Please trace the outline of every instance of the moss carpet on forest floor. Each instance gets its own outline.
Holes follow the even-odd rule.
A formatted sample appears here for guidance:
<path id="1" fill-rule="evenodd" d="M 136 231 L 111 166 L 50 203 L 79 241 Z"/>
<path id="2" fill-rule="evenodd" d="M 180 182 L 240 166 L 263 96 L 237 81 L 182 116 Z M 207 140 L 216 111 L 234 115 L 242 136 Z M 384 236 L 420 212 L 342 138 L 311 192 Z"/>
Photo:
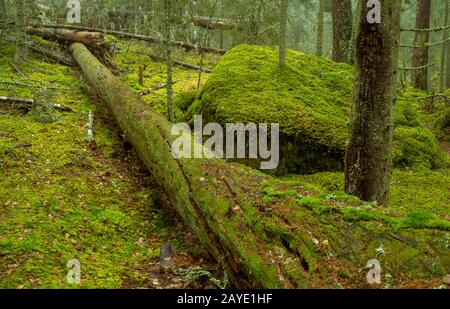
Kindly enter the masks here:
<path id="1" fill-rule="evenodd" d="M 112 119 L 99 104 L 95 105 L 95 96 L 87 96 L 87 89 L 78 73 L 65 66 L 43 62 L 38 56 L 30 55 L 28 63 L 19 67 L 20 73 L 16 73 L 12 64 L 14 47 L 6 46 L 1 48 L 0 79 L 42 87 L 65 88 L 57 91 L 45 91 L 46 99 L 73 108 L 73 113 L 56 112 L 54 122 L 48 123 L 36 121 L 41 119 L 31 112 L 27 114 L 22 113 L 18 107 L 4 104 L 0 110 L 0 288 L 42 288 L 69 287 L 94 288 L 147 287 L 153 288 L 174 287 L 201 287 L 209 283 L 204 280 L 209 270 L 221 276 L 220 272 L 191 234 L 185 232 L 185 227 L 174 212 L 170 210 L 160 189 L 152 183 L 151 177 L 133 151 L 126 150 Z M 45 92 L 39 88 L 21 88 L 1 85 L 0 96 L 31 98 L 39 91 Z M 66 281 L 67 268 L 66 263 L 72 259 L 78 259 L 81 264 L 81 285 L 71 284 Z M 91 150 L 86 140 L 86 125 L 89 111 L 93 111 L 95 116 L 94 128 L 97 150 Z M 159 260 L 161 246 L 171 243 L 177 247 L 177 254 L 166 268 Z"/>
<path id="2" fill-rule="evenodd" d="M 183 225 L 167 207 L 164 196 L 155 185 L 134 153 L 124 148 L 118 132 L 111 119 L 96 99 L 75 72 L 64 66 L 45 63 L 37 57 L 31 57 L 28 64 L 19 68 L 24 74 L 16 73 L 10 63 L 13 53 L 13 47 L 2 48 L 0 79 L 56 87 L 71 88 L 52 92 L 53 101 L 74 108 L 74 113 L 58 113 L 59 120 L 52 123 L 39 123 L 32 114 L 24 116 L 10 107 L 0 109 L 0 272 L 0 287 L 74 287 L 66 282 L 66 262 L 77 257 L 82 265 L 82 287 L 170 287 L 203 286 L 205 282 L 191 280 L 204 275 L 196 266 L 212 271 L 218 278 L 222 276 L 191 237 L 183 237 Z M 411 164 L 406 161 L 406 168 L 393 170 L 391 204 L 389 208 L 381 208 L 373 203 L 365 203 L 343 193 L 343 174 L 339 172 L 326 172 L 309 175 L 287 175 L 283 177 L 269 177 L 260 183 L 260 198 L 269 208 L 280 203 L 292 203 L 319 213 L 332 211 L 339 212 L 348 221 L 372 221 L 376 224 L 387 224 L 399 229 L 408 228 L 450 230 L 449 214 L 450 196 L 448 167 L 430 169 L 425 166 L 441 161 L 441 154 L 433 150 L 429 157 L 411 158 Z M 117 41 L 118 53 L 114 59 L 122 70 L 119 75 L 136 93 L 165 83 L 165 65 L 135 52 L 158 52 L 158 48 L 151 48 L 141 43 Z M 198 72 L 175 67 L 174 79 L 179 81 L 174 85 L 177 121 L 187 121 L 205 99 L 226 99 L 205 96 L 211 74 L 203 74 L 201 85 L 206 87 L 198 94 L 197 87 Z M 314 82 L 325 83 L 329 79 L 335 90 L 324 94 L 339 98 L 342 92 L 348 97 L 348 90 L 339 84 L 348 82 L 339 71 L 351 70 L 348 66 L 334 64 L 325 59 L 318 59 L 330 66 L 330 73 L 324 73 Z M 409 130 L 426 130 L 434 117 L 411 108 L 406 104 L 406 109 L 397 120 Z M 163 243 L 176 243 L 179 253 L 174 268 L 195 270 L 189 273 L 163 268 L 157 260 Z M 166 111 L 165 89 L 159 89 L 141 98 L 163 115 Z M 95 131 L 98 148 L 92 151 L 85 140 L 87 116 L 91 109 L 95 114 Z M 28 88 L 5 87 L 0 90 L 0 95 L 33 98 L 33 91 Z M 176 51 L 174 58 L 195 64 L 199 63 L 200 55 Z M 219 58 L 214 55 L 205 55 L 205 67 L 214 67 Z M 145 63 L 144 86 L 138 84 L 138 66 Z M 245 122 L 250 119 L 235 114 L 233 120 Z M 417 151 L 414 138 L 407 149 Z M 434 136 L 424 141 L 437 145 Z M 251 84 L 256 86 L 259 80 L 256 76 Z M 250 86 L 245 83 L 239 83 L 245 88 Z M 333 283 L 327 282 L 327 286 L 334 287 Z M 341 99 L 341 109 L 346 103 Z"/>

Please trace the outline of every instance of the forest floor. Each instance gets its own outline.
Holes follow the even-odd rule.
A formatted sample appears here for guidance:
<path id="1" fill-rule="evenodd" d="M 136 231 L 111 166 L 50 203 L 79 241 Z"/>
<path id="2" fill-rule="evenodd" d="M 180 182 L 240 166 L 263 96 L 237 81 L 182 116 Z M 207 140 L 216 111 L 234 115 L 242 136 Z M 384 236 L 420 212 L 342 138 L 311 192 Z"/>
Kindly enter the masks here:
<path id="1" fill-rule="evenodd" d="M 116 288 L 120 287 L 171 288 L 223 286 L 227 281 L 222 272 L 194 237 L 185 231 L 185 227 L 168 203 L 161 189 L 156 186 L 133 150 L 126 145 L 112 119 L 102 104 L 83 81 L 80 72 L 61 65 L 47 63 L 36 55 L 30 55 L 28 63 L 18 68 L 12 65 L 14 47 L 6 46 L 0 49 L 0 80 L 38 86 L 20 88 L 2 85 L 0 95 L 31 98 L 43 86 L 59 88 L 48 93 L 52 101 L 72 108 L 74 112 L 58 112 L 58 119 L 51 123 L 39 123 L 32 111 L 26 115 L 16 107 L 8 105 L 0 106 L 0 287 L 15 288 L 48 287 L 74 287 L 66 281 L 67 261 L 77 258 L 81 263 L 82 287 Z M 394 169 L 390 208 L 382 211 L 386 215 L 399 218 L 405 216 L 415 222 L 435 217 L 449 222 L 450 189 L 450 168 L 435 169 Z M 123 42 L 115 40 L 118 53 L 114 59 L 118 65 L 117 72 L 125 82 L 138 93 L 165 83 L 165 64 L 151 61 L 144 53 L 159 52 L 135 41 Z M 321 201 L 338 200 L 343 197 L 343 172 L 325 172 L 311 175 L 288 175 L 274 180 L 273 190 L 263 189 L 261 196 L 265 204 L 274 204 L 281 195 L 291 195 L 289 190 L 280 191 L 280 186 L 300 185 L 308 195 Z M 198 92 L 198 72 L 176 67 L 174 77 L 178 82 L 174 85 L 177 120 L 184 121 L 184 114 Z M 165 115 L 165 90 L 161 89 L 142 96 L 142 100 Z M 90 110 L 95 114 L 94 130 L 97 148 L 92 150 L 86 140 L 86 124 Z M 424 280 L 412 280 L 396 287 L 439 287 L 441 282 L 436 279 Z M 176 52 L 173 58 L 197 64 L 201 58 L 198 54 Z M 177 253 L 170 259 L 161 261 L 161 257 L 169 244 L 175 245 Z M 204 59 L 204 67 L 213 67 L 219 57 L 207 54 Z M 144 72 L 144 86 L 138 84 L 138 66 L 146 64 Z M 322 283 L 324 287 L 347 287 L 336 280 Z M 199 87 L 205 83 L 209 74 L 203 74 Z"/>
<path id="2" fill-rule="evenodd" d="M 30 55 L 28 63 L 18 68 L 12 65 L 14 46 L 1 46 L 0 80 L 37 86 L 20 88 L 1 85 L 0 95 L 30 98 L 43 87 L 61 88 L 50 93 L 51 100 L 72 108 L 74 112 L 58 114 L 58 120 L 52 123 L 38 122 L 32 112 L 25 115 L 18 106 L 4 105 L 0 107 L 0 288 L 37 288 L 77 287 L 66 282 L 66 263 L 73 258 L 81 262 L 81 288 L 113 288 L 128 287 L 163 288 L 208 287 L 214 286 L 206 278 L 213 275 L 221 279 L 222 273 L 194 237 L 185 230 L 185 226 L 167 203 L 163 192 L 152 181 L 144 166 L 135 153 L 124 145 L 117 128 L 109 115 L 84 84 L 79 72 L 61 65 L 47 63 L 35 55 Z M 94 112 L 94 132 L 98 149 L 92 150 L 86 140 L 86 126 L 89 110 Z M 176 246 L 176 255 L 160 249 Z"/>

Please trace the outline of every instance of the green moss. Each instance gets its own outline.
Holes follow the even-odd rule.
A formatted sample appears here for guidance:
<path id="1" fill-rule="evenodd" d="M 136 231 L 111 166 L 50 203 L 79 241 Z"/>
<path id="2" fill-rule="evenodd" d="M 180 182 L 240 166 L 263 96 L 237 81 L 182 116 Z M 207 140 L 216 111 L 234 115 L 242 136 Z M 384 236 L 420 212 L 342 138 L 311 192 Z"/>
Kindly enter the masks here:
<path id="1" fill-rule="evenodd" d="M 434 169 L 446 166 L 450 162 L 449 157 L 442 152 L 438 144 L 435 136 L 427 129 L 420 127 L 403 127 L 405 126 L 396 128 L 394 139 L 394 144 L 392 152 L 393 160 L 394 165 L 400 167 L 407 167 L 424 166 L 428 168 Z"/>
<path id="2" fill-rule="evenodd" d="M 240 45 L 229 52 L 222 58 L 209 78 L 197 101 L 191 107 L 188 114 L 202 113 L 208 121 L 216 121 L 223 124 L 239 122 L 268 123 L 279 123 L 281 134 L 281 157 L 280 172 L 316 172 L 322 170 L 341 170 L 345 149 L 353 84 L 353 69 L 350 65 L 335 63 L 324 58 L 289 50 L 287 54 L 287 67 L 279 68 L 277 60 L 278 54 L 276 48 L 246 45 Z M 395 133 L 394 148 L 399 150 L 395 153 L 394 162 L 397 166 L 403 167 L 418 164 L 426 164 L 432 168 L 436 168 L 447 162 L 431 132 L 422 127 L 416 107 L 411 101 L 401 100 L 406 96 L 400 95 L 395 110 Z"/>
<path id="3" fill-rule="evenodd" d="M 69 88 L 48 92 L 52 101 L 73 108 L 73 113 L 57 113 L 60 120 L 52 123 L 37 122 L 30 116 L 13 113 L 14 107 L 0 107 L 7 114 L 0 117 L 0 272 L 0 288 L 114 288 L 148 285 L 149 278 L 141 274 L 159 254 L 159 249 L 165 241 L 176 245 L 179 252 L 201 252 L 201 248 L 193 248 L 184 242 L 172 212 L 163 209 L 157 193 L 143 176 L 136 177 L 127 167 L 137 168 L 136 162 L 124 167 L 124 161 L 106 155 L 120 151 L 117 144 L 122 144 L 117 132 L 108 123 L 103 111 L 97 108 L 83 91 L 81 79 L 67 67 L 44 62 L 30 53 L 28 63 L 19 68 L 26 77 L 17 76 L 10 64 L 14 51 L 14 47 L 1 45 L 0 50 L 0 79 L 56 88 Z M 66 280 L 67 271 L 66 262 L 77 258 L 81 264 L 81 285 L 71 285 Z M 33 98 L 36 88 L 1 87 L 0 95 Z M 85 141 L 88 111 L 94 111 L 94 131 L 97 147 L 94 152 Z M 134 157 L 128 156 L 127 161 L 132 161 Z M 18 146 L 31 143 L 29 147 Z"/>

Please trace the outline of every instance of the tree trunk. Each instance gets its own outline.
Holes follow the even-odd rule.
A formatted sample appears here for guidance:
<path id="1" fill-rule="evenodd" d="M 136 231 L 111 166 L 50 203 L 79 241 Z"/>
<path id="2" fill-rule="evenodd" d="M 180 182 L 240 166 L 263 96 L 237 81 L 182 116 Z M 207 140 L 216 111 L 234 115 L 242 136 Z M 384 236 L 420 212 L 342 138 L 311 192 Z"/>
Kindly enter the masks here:
<path id="1" fill-rule="evenodd" d="M 450 52 L 450 41 L 447 42 L 442 44 L 441 54 L 440 73 L 440 93 L 444 93 L 446 89 L 450 87 L 450 82 L 449 84 L 448 80 L 450 77 L 448 74 L 450 69 L 448 67 L 450 55 L 447 53 Z M 448 26 L 449 6 L 449 1 L 447 0 L 445 1 L 444 10 L 445 14 L 444 23 L 444 27 Z M 443 32 L 442 37 L 442 41 L 445 41 L 447 38 L 449 32 L 446 28 Z M 446 62 L 445 64 L 445 59 L 447 59 L 447 72 L 445 68 Z M 447 79 L 446 76 L 446 71 L 447 73 Z"/>
<path id="2" fill-rule="evenodd" d="M 389 198 L 390 175 L 391 167 L 391 152 L 393 128 L 393 109 L 395 98 L 400 25 L 400 1 L 383 0 L 381 5 L 383 19 L 381 24 L 369 24 L 366 19 L 366 7 L 362 7 L 359 13 L 359 28 L 356 41 L 356 66 L 357 78 L 352 108 L 349 142 L 345 162 L 345 188 L 347 193 L 355 195 L 366 201 L 376 201 L 381 205 L 387 205 Z"/>
<path id="3" fill-rule="evenodd" d="M 170 17 L 171 11 L 171 0 L 164 0 L 165 14 L 164 26 L 165 30 L 164 37 L 165 35 L 165 41 L 166 63 L 167 71 L 166 80 L 167 88 L 167 117 L 170 122 L 174 122 L 175 120 L 174 108 L 173 95 L 172 67 L 171 46 L 170 47 L 171 33 Z"/>
<path id="4" fill-rule="evenodd" d="M 279 63 L 280 67 L 285 65 L 286 57 L 287 27 L 288 15 L 288 0 L 281 0 L 280 15 L 280 28 L 279 49 Z"/>
<path id="5" fill-rule="evenodd" d="M 6 21 L 7 19 L 6 6 L 5 1 L 7 0 L 0 0 L 0 22 L 2 21 Z"/>
<path id="6" fill-rule="evenodd" d="M 333 48 L 332 57 L 333 61 L 338 62 L 348 62 L 348 54 L 351 48 L 351 40 L 353 23 L 352 14 L 352 9 L 351 0 L 332 0 L 332 8 L 333 30 Z"/>
<path id="7" fill-rule="evenodd" d="M 426 66 L 428 62 L 428 53 L 429 47 L 426 45 L 429 41 L 429 31 L 416 31 L 414 41 L 414 45 L 419 46 L 413 49 L 412 64 L 413 67 L 419 67 Z M 430 26 L 431 4 L 431 0 L 417 0 L 416 19 L 416 29 L 428 29 Z M 428 67 L 424 67 L 423 69 L 417 70 L 412 71 L 412 82 L 415 87 L 424 90 L 428 90 Z"/>
<path id="8" fill-rule="evenodd" d="M 450 41 L 447 41 L 446 44 L 447 48 L 446 59 L 447 64 L 446 67 L 446 88 L 450 88 L 450 54 Z"/>
<path id="9" fill-rule="evenodd" d="M 28 50 L 27 46 L 26 25 L 27 24 L 26 15 L 27 4 L 26 0 L 16 0 L 16 19 L 15 23 L 16 29 L 16 40 L 15 63 L 18 64 L 22 64 L 27 58 Z"/>
<path id="10" fill-rule="evenodd" d="M 316 37 L 316 55 L 322 56 L 323 52 L 323 36 L 324 22 L 324 18 L 325 0 L 319 0 L 317 16 Z"/>
<path id="11" fill-rule="evenodd" d="M 442 276 L 450 271 L 450 257 L 444 245 L 434 247 L 431 251 L 426 243 L 431 236 L 436 241 L 444 243 L 447 232 L 434 229 L 404 229 L 394 230 L 380 221 L 375 228 L 373 222 L 354 221 L 348 222 L 338 212 L 342 204 L 333 211 L 320 213 L 298 205 L 295 197 L 280 197 L 280 202 L 270 208 L 263 202 L 262 187 L 264 183 L 274 181 L 271 177 L 238 165 L 230 164 L 218 159 L 204 159 L 174 158 L 172 145 L 176 137 L 171 134 L 171 123 L 139 99 L 137 95 L 117 78 L 81 44 L 75 42 L 70 48 L 85 76 L 100 98 L 106 102 L 120 127 L 151 173 L 153 178 L 165 191 L 169 200 L 191 231 L 223 267 L 236 287 L 294 288 L 323 286 L 323 277 L 331 278 L 328 283 L 330 287 L 337 282 L 340 271 L 350 275 L 349 284 L 359 287 L 366 286 L 366 281 L 357 269 L 363 269 L 375 253 L 366 248 L 387 247 L 389 259 L 380 258 L 385 269 L 389 269 L 394 280 L 401 280 L 420 271 L 427 276 Z M 291 189 L 305 195 L 301 186 L 293 185 Z M 324 241 L 318 246 L 316 239 Z"/>
<path id="12" fill-rule="evenodd" d="M 362 0 L 357 0 L 356 5 L 355 13 L 353 17 L 352 35 L 351 38 L 350 43 L 350 47 L 348 53 L 348 59 L 347 63 L 352 64 L 354 64 L 355 52 L 355 44 L 357 28 L 358 19 L 359 15 L 358 15 L 360 11 L 364 1 Z"/>

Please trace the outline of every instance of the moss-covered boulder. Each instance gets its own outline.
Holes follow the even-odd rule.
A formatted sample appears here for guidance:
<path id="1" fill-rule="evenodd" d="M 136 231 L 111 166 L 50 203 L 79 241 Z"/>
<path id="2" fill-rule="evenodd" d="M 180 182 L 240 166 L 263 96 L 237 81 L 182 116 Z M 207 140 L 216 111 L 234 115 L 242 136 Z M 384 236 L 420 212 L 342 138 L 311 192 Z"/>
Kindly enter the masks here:
<path id="1" fill-rule="evenodd" d="M 354 76 L 352 67 L 346 64 L 336 63 L 325 58 L 289 50 L 287 54 L 287 65 L 282 68 L 277 65 L 277 48 L 246 45 L 240 45 L 231 50 L 222 58 L 209 78 L 198 100 L 190 107 L 189 115 L 200 114 L 208 121 L 216 121 L 222 124 L 240 122 L 267 123 L 280 123 L 280 154 L 281 160 L 277 172 L 315 172 L 323 170 L 338 170 L 342 168 L 348 131 L 348 125 Z M 411 167 L 416 164 L 423 164 L 431 168 L 442 166 L 448 160 L 440 150 L 434 135 L 420 124 L 417 110 L 411 101 L 404 100 L 400 93 L 396 108 L 394 154 L 393 162 L 397 165 Z"/>

